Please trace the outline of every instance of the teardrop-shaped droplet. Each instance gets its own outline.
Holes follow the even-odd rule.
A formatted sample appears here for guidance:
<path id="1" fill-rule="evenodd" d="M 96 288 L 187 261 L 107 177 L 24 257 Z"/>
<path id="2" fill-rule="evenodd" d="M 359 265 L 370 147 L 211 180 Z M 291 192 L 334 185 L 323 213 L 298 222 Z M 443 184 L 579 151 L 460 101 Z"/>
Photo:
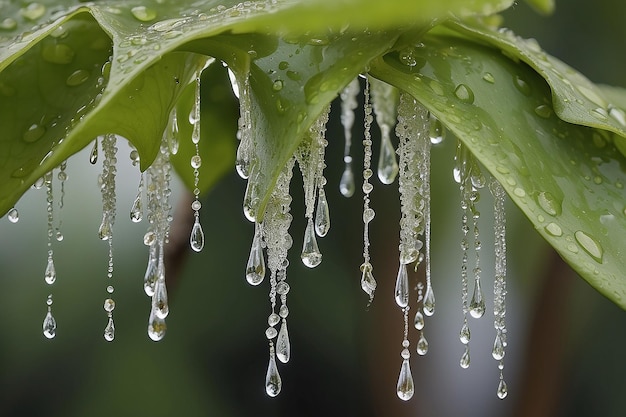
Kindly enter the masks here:
<path id="1" fill-rule="evenodd" d="M 196 252 L 200 252 L 203 248 L 204 244 L 204 234 L 198 216 L 196 216 L 194 224 L 191 231 L 190 238 L 190 245 L 192 249 Z"/>
<path id="2" fill-rule="evenodd" d="M 102 222 L 100 226 L 98 231 L 98 235 L 101 240 L 108 240 L 112 234 L 112 230 L 111 225 L 109 219 L 109 217 L 105 214 L 103 217 Z"/>
<path id="3" fill-rule="evenodd" d="M 469 345 L 465 345 L 465 347 L 463 355 L 461 356 L 460 363 L 461 368 L 466 369 L 470 366 L 470 360 Z"/>
<path id="4" fill-rule="evenodd" d="M 354 195 L 355 189 L 355 183 L 354 174 L 352 170 L 351 164 L 347 163 L 346 164 L 345 168 L 340 180 L 339 188 L 341 193 L 344 197 L 348 198 Z"/>
<path id="5" fill-rule="evenodd" d="M 435 297 L 434 292 L 430 283 L 431 282 L 427 282 L 426 290 L 424 295 L 423 306 L 423 311 L 425 315 L 430 317 L 434 314 L 435 310 Z"/>
<path id="6" fill-rule="evenodd" d="M 17 223 L 19 220 L 19 213 L 17 209 L 16 208 L 12 208 L 7 214 L 7 216 L 8 220 L 12 223 Z"/>
<path id="7" fill-rule="evenodd" d="M 421 311 L 417 311 L 417 312 L 415 315 L 414 321 L 414 325 L 417 330 L 421 330 L 424 328 L 425 324 L 424 317 Z"/>
<path id="8" fill-rule="evenodd" d="M 388 125 L 384 124 L 381 127 L 381 148 L 379 157 L 377 173 L 380 181 L 384 184 L 392 184 L 398 173 L 399 169 L 396 157 L 396 153 L 390 139 L 390 129 Z"/>
<path id="9" fill-rule="evenodd" d="M 152 341 L 158 341 L 162 340 L 165 334 L 167 328 L 166 323 L 164 319 L 157 316 L 154 308 L 152 308 L 149 319 L 148 328 L 148 335 Z"/>
<path id="10" fill-rule="evenodd" d="M 178 151 L 179 147 L 179 129 L 178 125 L 177 118 L 176 108 L 174 108 L 171 113 L 168 121 L 168 125 L 166 129 L 167 141 L 168 147 L 172 155 L 176 155 Z"/>
<path id="11" fill-rule="evenodd" d="M 424 332 L 420 332 L 420 337 L 417 344 L 417 350 L 416 348 L 417 353 L 421 356 L 425 355 L 428 351 L 428 347 L 429 347 L 428 343 L 423 333 Z"/>
<path id="12" fill-rule="evenodd" d="M 395 300 L 398 306 L 402 308 L 406 307 L 408 305 L 409 295 L 409 291 L 408 276 L 407 269 L 405 264 L 400 264 L 396 282 L 395 287 L 394 296 L 395 294 Z"/>
<path id="13" fill-rule="evenodd" d="M 89 162 L 93 165 L 97 163 L 98 157 L 98 139 L 96 138 L 94 145 L 90 153 L 89 160 Z"/>
<path id="14" fill-rule="evenodd" d="M 266 375 L 265 384 L 266 393 L 271 397 L 276 397 L 280 392 L 282 387 L 282 383 L 281 378 L 278 372 L 274 354 L 271 352 L 269 363 Z"/>
<path id="15" fill-rule="evenodd" d="M 43 324 L 43 333 L 46 338 L 51 339 L 55 337 L 56 333 L 56 321 L 53 316 L 50 309 L 49 308 L 44 319 Z"/>
<path id="16" fill-rule="evenodd" d="M 309 268 L 313 268 L 317 266 L 321 263 L 322 259 L 322 255 L 319 250 L 316 239 L 313 221 L 309 218 L 307 226 L 305 230 L 304 237 L 303 247 L 301 255 L 302 262 Z"/>
<path id="17" fill-rule="evenodd" d="M 148 262 L 146 270 L 144 277 L 144 290 L 146 294 L 150 297 L 154 296 L 155 285 L 158 277 L 157 258 L 157 246 L 153 244 L 150 248 L 150 253 Z"/>
<path id="18" fill-rule="evenodd" d="M 48 259 L 44 277 L 46 283 L 50 285 L 53 284 L 56 280 L 56 272 L 53 259 L 54 258 L 50 257 Z"/>
<path id="19" fill-rule="evenodd" d="M 440 144 L 443 140 L 445 135 L 445 129 L 442 124 L 440 120 L 431 114 L 430 116 L 429 131 L 429 135 L 432 145 Z"/>
<path id="20" fill-rule="evenodd" d="M 409 359 L 404 359 L 401 368 L 397 384 L 397 393 L 398 397 L 402 400 L 407 401 L 413 397 L 414 391 L 414 384 L 410 367 Z"/>
<path id="21" fill-rule="evenodd" d="M 480 280 L 476 280 L 472 297 L 470 304 L 470 309 L 469 311 L 472 317 L 477 318 L 482 317 L 486 309 L 485 305 L 485 301 L 483 295 L 480 283 Z"/>
<path id="22" fill-rule="evenodd" d="M 504 344 L 502 338 L 502 334 L 498 333 L 495 338 L 492 353 L 492 355 L 495 360 L 499 360 L 503 359 L 505 355 L 505 351 Z"/>
<path id="23" fill-rule="evenodd" d="M 372 273 L 372 264 L 366 263 L 361 266 L 362 274 L 361 283 L 361 287 L 369 296 L 371 301 L 372 297 L 373 299 L 374 294 L 377 284 L 375 279 Z"/>
<path id="24" fill-rule="evenodd" d="M 461 342 L 465 345 L 469 343 L 471 336 L 470 328 L 469 327 L 467 323 L 468 322 L 465 322 L 462 327 L 459 334 L 459 338 Z"/>
<path id="25" fill-rule="evenodd" d="M 141 221 L 143 217 L 143 208 L 141 194 L 138 194 L 135 199 L 131 208 L 130 213 L 130 218 L 132 222 L 136 223 L 141 222 Z"/>
<path id="26" fill-rule="evenodd" d="M 256 228 L 246 269 L 246 278 L 249 284 L 254 285 L 258 285 L 263 281 L 265 274 L 265 260 L 263 255 L 262 240 L 262 236 L 260 232 L 258 222 L 255 228 Z"/>
<path id="27" fill-rule="evenodd" d="M 115 336 L 115 329 L 114 322 L 112 316 L 109 316 L 107 326 L 105 327 L 104 334 L 104 339 L 107 341 L 113 341 Z"/>
<path id="28" fill-rule="evenodd" d="M 279 360 L 283 363 L 287 363 L 290 358 L 290 344 L 286 320 L 283 320 L 281 326 L 276 343 L 276 355 Z"/>
<path id="29" fill-rule="evenodd" d="M 159 273 L 159 277 L 155 284 L 154 294 L 152 299 L 153 309 L 156 315 L 160 318 L 165 319 L 169 313 L 168 299 L 167 290 L 164 277 L 163 279 Z"/>
<path id="30" fill-rule="evenodd" d="M 497 395 L 499 399 L 505 399 L 508 394 L 508 390 L 506 382 L 505 383 L 504 379 L 500 379 L 500 380 L 497 391 Z"/>
<path id="31" fill-rule="evenodd" d="M 319 191 L 315 217 L 315 228 L 316 234 L 320 237 L 326 236 L 330 228 L 330 219 L 328 202 L 326 196 L 324 189 L 320 187 Z"/>

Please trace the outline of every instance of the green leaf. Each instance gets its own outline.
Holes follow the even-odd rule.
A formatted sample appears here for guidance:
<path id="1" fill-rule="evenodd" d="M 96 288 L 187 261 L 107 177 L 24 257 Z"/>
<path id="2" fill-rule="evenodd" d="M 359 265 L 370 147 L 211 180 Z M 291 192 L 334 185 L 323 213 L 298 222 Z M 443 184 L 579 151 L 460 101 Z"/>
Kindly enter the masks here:
<path id="1" fill-rule="evenodd" d="M 489 47 L 455 37 L 429 36 L 423 40 L 423 46 L 410 49 L 417 65 L 410 67 L 402 63 L 399 52 L 390 53 L 372 63 L 370 74 L 410 93 L 442 121 L 444 125 L 462 140 L 482 163 L 503 185 L 512 199 L 528 217 L 538 231 L 583 278 L 622 308 L 626 308 L 626 260 L 625 254 L 626 218 L 625 205 L 626 161 L 611 143 L 607 131 L 568 123 L 555 116 L 551 93 L 545 81 L 529 67 L 497 54 Z"/>
<path id="2" fill-rule="evenodd" d="M 554 12 L 555 6 L 555 0 L 526 0 L 527 3 L 537 11 L 542 14 L 548 15 Z"/>

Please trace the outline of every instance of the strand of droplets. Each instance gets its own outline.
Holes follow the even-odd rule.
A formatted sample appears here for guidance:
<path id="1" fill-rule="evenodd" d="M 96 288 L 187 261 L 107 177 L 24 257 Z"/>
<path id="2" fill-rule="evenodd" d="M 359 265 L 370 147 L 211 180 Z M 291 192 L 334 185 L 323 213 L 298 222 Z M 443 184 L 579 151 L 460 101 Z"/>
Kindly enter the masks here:
<path id="1" fill-rule="evenodd" d="M 371 126 L 375 116 L 381 135 L 377 175 L 382 184 L 392 184 L 398 174 L 401 208 L 399 255 L 399 268 L 393 295 L 403 314 L 404 327 L 401 356 L 402 360 L 397 386 L 397 395 L 403 400 L 410 400 L 415 390 L 410 364 L 409 317 L 411 287 L 408 266 L 414 264 L 415 272 L 424 261 L 427 282 L 415 284 L 417 311 L 412 322 L 419 333 L 416 351 L 421 356 L 427 353 L 429 346 L 424 334 L 425 316 L 433 316 L 435 309 L 435 299 L 431 279 L 430 252 L 430 147 L 443 141 L 444 126 L 413 98 L 380 81 L 365 77 L 364 101 L 363 222 L 364 260 L 361 266 L 361 286 L 372 302 L 377 285 L 370 258 L 369 225 L 376 215 L 370 206 L 372 149 Z M 291 354 L 287 322 L 288 315 L 287 298 L 290 288 L 287 282 L 288 252 L 293 243 L 289 230 L 291 222 L 289 187 L 295 163 L 299 164 L 304 186 L 306 226 L 300 259 L 309 268 L 317 267 L 323 259 L 316 238 L 326 236 L 330 228 L 329 207 L 325 192 L 324 161 L 326 144 L 325 133 L 329 110 L 325 109 L 311 127 L 292 157 L 282 170 L 267 205 L 262 222 L 257 222 L 255 210 L 258 173 L 255 169 L 255 142 L 250 110 L 249 83 L 245 80 L 232 86 L 240 101 L 239 140 L 236 168 L 241 177 L 248 180 L 243 206 L 246 217 L 255 223 L 254 234 L 245 273 L 247 281 L 254 286 L 262 283 L 266 274 L 265 251 L 270 275 L 270 312 L 265 333 L 269 346 L 269 361 L 265 383 L 266 394 L 273 397 L 280 393 L 282 384 L 276 360 L 287 364 Z M 149 229 L 143 239 L 149 250 L 148 262 L 144 278 L 144 291 L 152 299 L 147 333 L 153 341 L 164 338 L 169 310 L 165 279 L 164 248 L 168 242 L 171 222 L 170 185 L 171 168 L 169 158 L 179 150 L 178 115 L 174 108 L 164 133 L 159 153 L 152 165 L 141 175 L 137 194 L 130 211 L 130 221 L 141 222 L 144 216 L 144 198 Z M 462 369 L 470 366 L 468 313 L 476 319 L 484 315 L 485 305 L 481 284 L 480 248 L 478 221 L 480 216 L 475 204 L 486 181 L 474 156 L 458 141 L 454 174 L 461 193 L 462 229 L 461 301 L 463 317 L 460 339 L 464 348 L 460 362 Z M 506 398 L 507 388 L 503 375 L 506 342 L 505 307 L 506 286 L 505 191 L 495 179 L 490 179 L 489 188 L 494 197 L 495 234 L 494 325 L 496 332 L 492 355 L 498 362 L 500 377 L 497 392 L 499 398 Z M 108 242 L 107 295 L 104 304 L 107 320 L 104 339 L 111 342 L 115 337 L 113 288 L 113 227 L 115 215 L 116 136 L 106 135 L 101 139 L 104 156 L 102 173 L 99 178 L 103 202 L 103 219 L 99 229 L 99 237 Z M 194 103 L 188 118 L 193 127 L 191 139 L 196 151 L 190 161 L 194 176 L 193 202 L 194 222 L 190 235 L 190 246 L 195 251 L 200 252 L 204 245 L 204 234 L 200 223 L 199 172 L 202 163 L 199 152 L 200 132 L 200 81 L 197 77 Z M 344 169 L 339 188 L 344 197 L 353 196 L 355 188 L 350 149 L 360 84 L 357 78 L 341 92 L 341 121 L 345 132 Z M 34 184 L 35 189 L 46 187 L 48 258 L 44 278 L 49 286 L 56 281 L 51 238 L 63 241 L 59 222 L 55 234 L 52 184 L 54 175 L 50 172 Z M 46 338 L 55 338 L 56 322 L 52 314 L 52 293 L 47 297 L 47 312 L 42 326 Z M 475 265 L 473 269 L 474 286 L 470 302 L 468 275 L 471 226 Z M 59 167 L 58 177 L 61 187 L 60 209 L 63 205 L 64 183 L 67 178 L 65 162 Z M 98 142 L 97 138 L 89 158 L 92 165 L 98 161 Z M 393 148 L 391 133 L 394 125 L 399 142 L 397 152 Z M 14 224 L 20 217 L 14 207 L 7 216 Z M 133 166 L 139 163 L 138 152 L 133 149 L 130 155 Z"/>

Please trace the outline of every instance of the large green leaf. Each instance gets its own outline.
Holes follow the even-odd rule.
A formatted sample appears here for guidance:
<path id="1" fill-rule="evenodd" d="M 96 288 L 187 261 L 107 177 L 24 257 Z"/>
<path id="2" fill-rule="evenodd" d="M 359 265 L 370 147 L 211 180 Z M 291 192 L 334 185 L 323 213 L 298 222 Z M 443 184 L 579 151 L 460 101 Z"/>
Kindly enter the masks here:
<path id="1" fill-rule="evenodd" d="M 453 37 L 427 36 L 421 45 L 406 51 L 390 53 L 372 63 L 370 74 L 407 91 L 422 103 L 465 143 L 484 165 L 503 185 L 512 199 L 528 217 L 538 231 L 561 255 L 575 269 L 593 286 L 623 308 L 626 308 L 626 242 L 626 202 L 626 160 L 613 146 L 606 131 L 568 123 L 556 117 L 551 92 L 544 79 L 528 66 L 519 64 L 501 54 L 494 54 L 492 48 Z M 405 65 L 407 53 L 413 54 L 415 66 Z"/>

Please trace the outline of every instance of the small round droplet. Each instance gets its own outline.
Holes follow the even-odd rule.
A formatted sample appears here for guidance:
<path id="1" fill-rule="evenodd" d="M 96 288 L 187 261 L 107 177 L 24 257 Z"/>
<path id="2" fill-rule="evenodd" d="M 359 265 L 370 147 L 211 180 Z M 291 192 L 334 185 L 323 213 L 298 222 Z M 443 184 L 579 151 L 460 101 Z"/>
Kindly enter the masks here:
<path id="1" fill-rule="evenodd" d="M 195 169 L 196 169 L 200 168 L 202 163 L 201 158 L 199 155 L 193 155 L 191 159 L 191 167 Z"/>
<path id="2" fill-rule="evenodd" d="M 547 119 L 552 115 L 552 110 L 550 106 L 543 104 L 538 106 L 534 109 L 534 110 L 537 115 L 542 118 Z"/>
<path id="3" fill-rule="evenodd" d="M 266 329 L 266 338 L 269 339 L 273 339 L 278 335 L 278 331 L 273 327 L 272 328 L 271 326 Z"/>
<path id="4" fill-rule="evenodd" d="M 112 294 L 114 291 L 114 287 L 112 285 L 108 285 L 106 291 L 107 289 L 107 293 Z"/>
<path id="5" fill-rule="evenodd" d="M 483 76 L 482 79 L 487 82 L 491 84 L 494 84 L 495 82 L 495 77 L 490 72 L 486 72 Z"/>
<path id="6" fill-rule="evenodd" d="M 146 246 L 149 246 L 153 244 L 156 240 L 156 236 L 154 232 L 150 231 L 151 232 L 147 232 L 144 236 L 143 241 Z"/>
<path id="7" fill-rule="evenodd" d="M 472 90 L 467 85 L 463 84 L 459 84 L 456 88 L 454 92 L 456 97 L 461 101 L 468 104 L 472 104 L 474 101 L 474 94 Z"/>
<path id="8" fill-rule="evenodd" d="M 37 124 L 32 124 L 28 129 L 22 136 L 23 141 L 28 143 L 32 143 L 37 141 L 46 133 L 46 128 L 42 126 Z"/>
<path id="9" fill-rule="evenodd" d="M 115 308 L 115 302 L 113 299 L 109 298 L 107 298 L 104 302 L 104 310 L 107 312 L 112 312 Z"/>
<path id="10" fill-rule="evenodd" d="M 29 20 L 34 21 L 40 18 L 44 15 L 46 11 L 46 7 L 38 2 L 33 2 L 24 8 L 20 9 L 20 13 L 24 18 Z"/>
<path id="11" fill-rule="evenodd" d="M 144 6 L 136 6 L 131 9 L 132 15 L 138 20 L 144 22 L 150 21 L 155 19 L 157 15 L 156 11 L 152 9 L 148 8 Z"/>
<path id="12" fill-rule="evenodd" d="M 19 214 L 17 209 L 16 208 L 12 208 L 7 214 L 7 216 L 8 220 L 12 223 L 17 223 L 19 220 Z"/>
<path id="13" fill-rule="evenodd" d="M 364 210 L 363 215 L 363 221 L 364 223 L 368 223 L 372 221 L 373 220 L 375 216 L 375 212 L 373 209 L 369 208 L 368 208 Z"/>
<path id="14" fill-rule="evenodd" d="M 202 205 L 200 201 L 198 200 L 194 200 L 191 205 L 192 210 L 197 211 L 199 211 L 201 209 Z"/>
<path id="15" fill-rule="evenodd" d="M 545 228 L 546 232 L 551 235 L 557 237 L 563 236 L 562 235 L 562 230 L 560 226 L 555 223 L 552 222 L 545 226 Z"/>
<path id="16" fill-rule="evenodd" d="M 272 83 L 272 88 L 274 91 L 278 91 L 282 90 L 283 86 L 283 81 L 281 80 L 277 80 Z"/>
<path id="17" fill-rule="evenodd" d="M 600 244 L 592 237 L 586 233 L 582 231 L 577 231 L 575 234 L 576 241 L 580 244 L 582 248 L 598 262 L 602 262 L 603 250 Z"/>
<path id="18" fill-rule="evenodd" d="M 516 75 L 513 80 L 514 84 L 518 91 L 520 91 L 523 95 L 528 96 L 530 96 L 531 92 L 531 88 L 529 84 L 522 78 L 520 76 Z"/>

